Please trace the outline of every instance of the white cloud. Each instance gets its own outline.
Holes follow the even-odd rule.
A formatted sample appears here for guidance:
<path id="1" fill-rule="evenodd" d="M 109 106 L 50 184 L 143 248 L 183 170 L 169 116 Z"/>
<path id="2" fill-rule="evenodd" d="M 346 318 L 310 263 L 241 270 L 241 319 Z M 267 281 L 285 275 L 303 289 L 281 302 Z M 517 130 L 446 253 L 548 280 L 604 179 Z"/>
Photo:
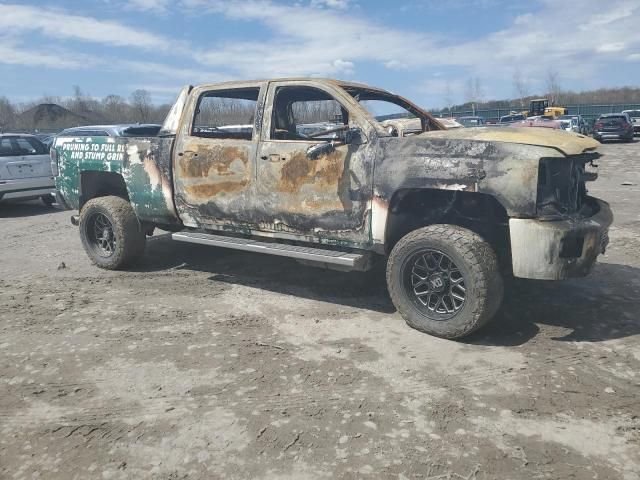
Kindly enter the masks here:
<path id="1" fill-rule="evenodd" d="M 6 38 L 0 37 L 0 64 L 17 65 L 31 67 L 41 67 L 57 69 L 69 69 L 73 70 L 92 69 L 96 71 L 123 72 L 140 76 L 159 76 L 166 79 L 174 79 L 186 83 L 211 83 L 228 80 L 228 76 L 220 73 L 207 71 L 202 69 L 177 67 L 156 62 L 125 60 L 115 58 L 91 56 L 63 50 L 50 50 L 46 51 L 23 47 Z"/>
<path id="2" fill-rule="evenodd" d="M 538 0 L 530 12 L 514 16 L 509 24 L 501 30 L 461 42 L 457 35 L 437 36 L 428 34 L 428 22 L 421 30 L 385 25 L 367 15 L 366 3 L 347 0 L 221 0 L 111 0 L 111 4 L 150 13 L 166 13 L 216 16 L 215 22 L 258 24 L 261 38 L 236 36 L 227 29 L 220 40 L 190 45 L 183 41 L 150 31 L 151 27 L 127 26 L 126 13 L 121 21 L 102 20 L 56 9 L 0 3 L 0 31 L 5 38 L 0 44 L 0 62 L 56 68 L 85 68 L 90 65 L 105 71 L 122 71 L 142 76 L 166 78 L 166 82 L 213 82 L 226 79 L 307 75 L 344 76 L 376 83 L 375 78 L 363 78 L 363 65 L 375 64 L 391 71 L 405 71 L 395 77 L 411 78 L 416 90 L 429 94 L 430 101 L 444 94 L 441 78 L 432 78 L 433 71 L 449 72 L 451 90 L 462 92 L 468 76 L 479 76 L 486 87 L 488 97 L 511 91 L 511 72 L 520 69 L 532 90 L 542 86 L 547 70 L 559 71 L 563 80 L 578 88 L 607 69 L 615 62 L 640 61 L 640 38 L 637 33 L 640 16 L 640 0 L 608 0 L 603 12 L 603 0 L 581 0 L 579 9 L 573 1 Z M 140 55 L 141 60 L 116 60 L 120 52 L 114 52 L 109 60 L 64 52 L 55 48 L 58 43 L 82 52 L 83 42 L 127 48 L 126 59 Z M 434 8 L 456 10 L 497 5 L 494 0 L 416 0 L 414 4 L 422 13 L 426 4 Z M 34 33 L 58 41 L 27 56 L 21 46 Z M 161 54 L 175 56 L 178 66 L 174 67 L 156 60 Z"/>
<path id="3" fill-rule="evenodd" d="M 397 60 L 390 60 L 386 62 L 385 61 L 384 65 L 387 69 L 394 70 L 406 70 L 410 68 L 407 64 Z"/>
<path id="4" fill-rule="evenodd" d="M 603 13 L 598 13 L 591 16 L 587 24 L 581 28 L 585 30 L 595 27 L 599 27 L 610 24 L 619 20 L 631 17 L 638 6 L 637 4 L 633 5 L 631 1 L 626 1 L 628 2 L 617 5 L 608 5 L 607 12 Z"/>
<path id="5" fill-rule="evenodd" d="M 167 38 L 143 30 L 139 28 L 133 28 L 114 21 L 99 20 L 91 17 L 76 15 L 56 10 L 11 4 L 0 4 L 0 29 L 3 33 L 22 34 L 33 31 L 37 31 L 50 38 L 77 40 L 114 46 L 124 46 L 145 49 L 152 49 L 165 51 L 170 49 L 175 51 L 181 48 L 180 43 Z"/>
<path id="6" fill-rule="evenodd" d="M 565 79 L 578 79 L 591 74 L 604 62 L 626 59 L 629 52 L 640 48 L 640 39 L 636 33 L 640 8 L 640 1 L 610 0 L 607 5 L 609 13 L 600 15 L 602 0 L 583 0 L 577 10 L 572 2 L 558 2 L 554 0 L 540 0 L 537 11 L 516 16 L 510 26 L 467 42 L 457 42 L 455 37 L 435 37 L 419 31 L 398 29 L 378 24 L 364 15 L 345 15 L 337 10 L 313 8 L 314 3 L 281 4 L 271 0 L 182 0 L 184 5 L 201 14 L 205 12 L 223 16 L 229 21 L 258 22 L 271 31 L 266 42 L 228 40 L 196 54 L 197 60 L 208 66 L 227 69 L 239 76 L 266 76 L 355 74 L 356 68 L 343 70 L 334 62 L 338 59 L 356 64 L 368 62 L 378 63 L 391 70 L 409 70 L 426 75 L 431 67 L 452 66 L 483 77 L 489 85 L 505 80 L 502 72 L 520 68 L 524 74 L 539 79 L 549 70 L 561 71 Z M 597 23 L 600 27 L 584 31 L 579 27 Z"/>
<path id="7" fill-rule="evenodd" d="M 630 48 L 640 47 L 640 37 L 636 34 L 640 10 L 640 2 L 630 2 L 626 0 L 610 0 L 606 5 L 613 13 L 603 16 L 593 13 L 601 10 L 602 4 L 601 0 L 583 0 L 577 10 L 572 2 L 558 2 L 554 0 L 542 0 L 542 8 L 534 14 L 528 14 L 517 17 L 512 26 L 469 42 L 438 49 L 428 55 L 428 63 L 467 67 L 486 77 L 498 77 L 501 71 L 518 67 L 528 74 L 540 77 L 549 69 L 560 70 L 565 78 L 578 78 L 597 69 L 602 62 L 624 58 L 624 52 Z M 594 22 L 602 26 L 582 31 L 581 26 L 594 24 Z"/>
<path id="8" fill-rule="evenodd" d="M 94 60 L 86 55 L 74 54 L 66 52 L 57 52 L 42 50 L 36 50 L 24 48 L 13 43 L 8 39 L 0 37 L 0 63 L 12 65 L 17 65 L 31 67 L 44 67 L 58 69 L 78 69 L 89 68 L 96 65 Z"/>
<path id="9" fill-rule="evenodd" d="M 163 85 L 136 84 L 135 84 L 126 86 L 131 90 L 141 89 L 149 91 L 151 93 L 166 95 L 172 95 L 177 96 L 183 86 L 184 85 L 175 85 L 171 86 Z"/>
<path id="10" fill-rule="evenodd" d="M 127 0 L 125 7 L 130 10 L 134 10 L 146 12 L 150 12 L 162 14 L 167 12 L 169 7 L 171 3 L 170 0 Z"/>
<path id="11" fill-rule="evenodd" d="M 337 59 L 332 64 L 336 72 L 341 73 L 349 74 L 353 74 L 355 66 L 353 62 Z"/>
<path id="12" fill-rule="evenodd" d="M 356 61 L 373 61 L 382 64 L 406 57 L 408 52 L 418 46 L 423 50 L 428 50 L 432 43 L 426 35 L 421 33 L 390 28 L 368 20 L 362 15 L 348 16 L 337 10 L 315 8 L 309 4 L 286 5 L 267 0 L 220 1 L 214 0 L 183 0 L 183 5 L 200 13 L 204 11 L 217 15 L 223 15 L 230 20 L 261 23 L 273 32 L 269 40 L 264 42 L 228 41 L 200 53 L 197 57 L 204 65 L 229 68 L 241 76 L 254 77 L 258 76 L 317 75 L 353 74 L 353 68 L 345 70 L 343 62 L 349 62 L 351 68 Z"/>
<path id="13" fill-rule="evenodd" d="M 212 83 L 224 81 L 229 79 L 228 75 L 217 72 L 212 72 L 201 69 L 179 67 L 155 62 L 132 60 L 123 60 L 119 61 L 108 61 L 104 64 L 116 69 L 135 73 L 159 76 L 165 78 L 170 78 L 192 83 Z"/>
<path id="14" fill-rule="evenodd" d="M 625 49 L 625 43 L 623 42 L 617 42 L 613 43 L 608 43 L 597 46 L 596 51 L 602 53 L 608 53 L 619 52 Z"/>
<path id="15" fill-rule="evenodd" d="M 351 0 L 311 0 L 310 6 L 314 7 L 327 8 L 345 10 L 352 4 Z"/>

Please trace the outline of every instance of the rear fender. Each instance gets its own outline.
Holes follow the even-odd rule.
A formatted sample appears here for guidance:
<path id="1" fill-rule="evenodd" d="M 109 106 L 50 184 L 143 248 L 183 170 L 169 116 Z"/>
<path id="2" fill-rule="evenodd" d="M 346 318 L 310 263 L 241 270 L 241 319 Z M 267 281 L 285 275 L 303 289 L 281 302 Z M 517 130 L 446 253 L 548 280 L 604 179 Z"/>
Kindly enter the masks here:
<path id="1" fill-rule="evenodd" d="M 173 202 L 170 155 L 173 138 L 141 137 L 136 138 L 118 137 L 73 137 L 57 139 L 55 145 L 58 156 L 59 174 L 56 178 L 56 187 L 72 207 L 78 209 L 92 196 L 100 195 L 103 190 L 117 192 L 118 196 L 124 196 L 121 187 L 123 182 L 127 197 L 141 221 L 162 224 L 174 224 L 179 223 Z M 122 178 L 122 183 L 116 184 L 114 174 Z M 83 174 L 87 174 L 87 185 L 83 188 Z M 98 173 L 108 174 L 103 176 Z"/>

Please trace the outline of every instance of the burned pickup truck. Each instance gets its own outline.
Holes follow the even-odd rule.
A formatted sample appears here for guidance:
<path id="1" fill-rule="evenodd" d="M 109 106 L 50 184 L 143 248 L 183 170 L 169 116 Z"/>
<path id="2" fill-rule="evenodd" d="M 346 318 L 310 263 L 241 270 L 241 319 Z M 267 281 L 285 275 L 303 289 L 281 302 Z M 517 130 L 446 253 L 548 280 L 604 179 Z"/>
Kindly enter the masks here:
<path id="1" fill-rule="evenodd" d="M 80 211 L 71 220 L 79 226 L 83 246 L 93 263 L 105 269 L 125 268 L 143 254 L 145 239 L 156 227 L 173 232 L 174 240 L 289 257 L 302 263 L 344 270 L 367 270 L 379 262 L 386 262 L 386 280 L 392 301 L 410 326 L 433 335 L 455 339 L 478 329 L 496 314 L 503 297 L 503 275 L 553 280 L 586 275 L 606 246 L 612 215 L 607 203 L 588 196 L 585 181 L 594 180 L 598 142 L 578 134 L 536 128 L 510 129 L 473 128 L 446 131 L 437 119 L 408 100 L 383 90 L 360 84 L 320 79 L 281 79 L 184 87 L 157 136 L 132 138 L 99 136 L 57 138 L 51 153 L 59 204 Z M 381 121 L 390 110 L 414 119 L 419 130 L 406 135 Z"/>

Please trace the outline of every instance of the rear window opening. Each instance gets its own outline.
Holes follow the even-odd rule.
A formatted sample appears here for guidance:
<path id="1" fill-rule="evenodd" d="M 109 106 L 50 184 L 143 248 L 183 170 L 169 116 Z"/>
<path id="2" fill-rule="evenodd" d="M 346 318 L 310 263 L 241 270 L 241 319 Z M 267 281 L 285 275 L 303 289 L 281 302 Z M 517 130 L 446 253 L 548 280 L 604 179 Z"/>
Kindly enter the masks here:
<path id="1" fill-rule="evenodd" d="M 260 88 L 256 87 L 227 90 L 215 90 L 203 93 L 198 100 L 191 133 L 192 136 L 208 138 L 250 140 L 253 136 L 253 127 Z"/>

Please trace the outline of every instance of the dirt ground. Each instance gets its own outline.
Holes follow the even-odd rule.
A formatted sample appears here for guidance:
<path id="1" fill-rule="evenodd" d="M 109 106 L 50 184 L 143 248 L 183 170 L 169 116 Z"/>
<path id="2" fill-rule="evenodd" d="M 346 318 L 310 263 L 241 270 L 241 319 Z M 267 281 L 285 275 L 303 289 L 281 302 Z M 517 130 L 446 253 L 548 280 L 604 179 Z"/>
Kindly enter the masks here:
<path id="1" fill-rule="evenodd" d="M 0 205 L 0 478 L 92 478 L 262 478 L 541 479 L 640 479 L 640 143 L 604 145 L 599 178 L 590 192 L 611 202 L 616 216 L 609 251 L 589 278 L 560 282 L 516 281 L 508 286 L 506 303 L 493 324 L 462 342 L 440 340 L 409 329 L 391 305 L 381 276 L 368 273 L 338 273 L 302 266 L 290 260 L 174 242 L 162 232 L 150 239 L 144 260 L 131 272 L 106 272 L 91 266 L 81 247 L 78 232 L 69 222 L 70 212 L 56 212 L 36 203 Z"/>

